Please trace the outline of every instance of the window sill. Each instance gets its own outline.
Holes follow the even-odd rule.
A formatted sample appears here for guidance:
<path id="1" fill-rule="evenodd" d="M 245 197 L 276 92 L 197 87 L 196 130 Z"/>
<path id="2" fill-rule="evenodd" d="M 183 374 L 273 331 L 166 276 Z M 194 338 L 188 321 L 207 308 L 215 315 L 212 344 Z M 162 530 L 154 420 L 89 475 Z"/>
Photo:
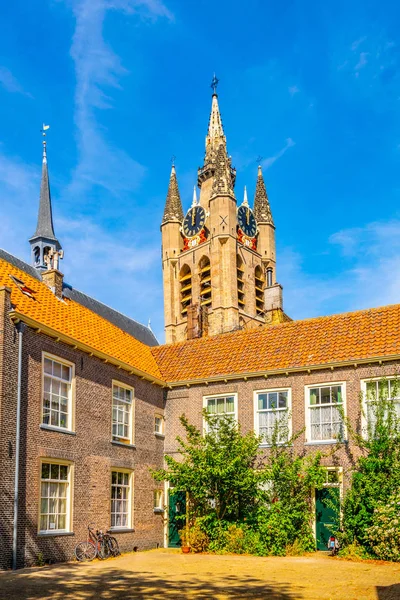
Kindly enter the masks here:
<path id="1" fill-rule="evenodd" d="M 274 444 L 262 443 L 260 445 L 259 443 L 259 448 L 272 448 Z M 276 444 L 277 446 L 282 447 L 286 446 L 289 447 L 293 447 L 293 444 L 289 444 L 286 442 L 281 442 Z"/>
<path id="2" fill-rule="evenodd" d="M 121 441 L 112 440 L 111 443 L 113 445 L 121 446 L 123 447 L 136 449 L 136 445 L 134 444 L 119 442 Z"/>
<path id="3" fill-rule="evenodd" d="M 65 536 L 74 536 L 75 534 L 74 532 L 60 531 L 50 531 L 48 532 L 41 532 L 37 533 L 37 536 L 40 537 L 46 537 Z"/>
<path id="4" fill-rule="evenodd" d="M 131 528 L 122 528 L 115 527 L 109 529 L 108 532 L 113 533 L 130 533 L 135 532 L 135 529 Z"/>
<path id="5" fill-rule="evenodd" d="M 162 508 L 154 508 L 153 511 L 155 514 L 162 514 L 164 513 L 164 509 Z"/>
<path id="6" fill-rule="evenodd" d="M 349 442 L 346 440 L 339 441 L 337 440 L 322 440 L 320 441 L 309 441 L 304 443 L 305 446 L 325 445 L 342 444 L 346 444 Z"/>
<path id="7" fill-rule="evenodd" d="M 66 434 L 75 436 L 77 434 L 74 431 L 50 425 L 44 424 L 40 424 L 40 429 L 48 431 L 52 431 Z"/>
<path id="8" fill-rule="evenodd" d="M 154 433 L 155 437 L 162 439 L 165 439 L 165 434 L 156 432 Z"/>

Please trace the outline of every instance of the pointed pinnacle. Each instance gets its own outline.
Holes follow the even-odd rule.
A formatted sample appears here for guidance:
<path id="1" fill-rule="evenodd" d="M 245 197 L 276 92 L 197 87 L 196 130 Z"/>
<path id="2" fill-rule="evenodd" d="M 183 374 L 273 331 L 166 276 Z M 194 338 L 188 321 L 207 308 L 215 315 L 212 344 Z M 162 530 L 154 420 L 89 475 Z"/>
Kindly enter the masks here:
<path id="1" fill-rule="evenodd" d="M 162 223 L 169 221 L 175 221 L 182 222 L 184 216 L 183 213 L 179 190 L 178 185 L 176 174 L 175 166 L 172 165 L 168 191 L 167 195 Z"/>
<path id="2" fill-rule="evenodd" d="M 190 206 L 194 207 L 197 206 L 197 197 L 196 186 L 194 186 L 193 192 L 193 196 L 192 205 Z"/>
<path id="3" fill-rule="evenodd" d="M 247 189 L 245 185 L 244 188 L 244 196 L 243 200 L 242 205 L 247 206 L 249 206 L 247 193 Z"/>
<path id="4" fill-rule="evenodd" d="M 269 201 L 264 180 L 261 165 L 258 165 L 258 174 L 254 202 L 254 214 L 256 219 L 258 223 L 264 223 L 274 225 Z"/>
<path id="5" fill-rule="evenodd" d="M 221 195 L 229 195 L 234 197 L 230 164 L 229 160 L 226 153 L 226 149 L 224 145 L 220 144 L 216 155 L 214 180 L 212 189 L 211 198 Z"/>

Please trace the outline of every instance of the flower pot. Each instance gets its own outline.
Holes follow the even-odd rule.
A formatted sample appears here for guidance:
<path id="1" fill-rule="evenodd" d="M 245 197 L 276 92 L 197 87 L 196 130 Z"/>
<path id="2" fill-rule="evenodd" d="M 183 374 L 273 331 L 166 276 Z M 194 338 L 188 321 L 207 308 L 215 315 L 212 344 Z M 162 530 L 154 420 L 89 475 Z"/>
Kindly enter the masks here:
<path id="1" fill-rule="evenodd" d="M 183 546 L 181 547 L 182 553 L 190 553 L 190 546 Z"/>

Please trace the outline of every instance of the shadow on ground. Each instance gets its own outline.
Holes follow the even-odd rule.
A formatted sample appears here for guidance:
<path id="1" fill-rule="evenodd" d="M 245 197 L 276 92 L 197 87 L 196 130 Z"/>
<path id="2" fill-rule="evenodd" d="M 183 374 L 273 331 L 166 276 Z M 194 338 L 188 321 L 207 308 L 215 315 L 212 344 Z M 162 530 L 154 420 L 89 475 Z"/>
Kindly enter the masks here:
<path id="1" fill-rule="evenodd" d="M 400 584 L 393 584 L 395 585 L 383 586 L 379 586 L 376 588 L 377 596 L 378 600 L 400 600 Z"/>
<path id="2" fill-rule="evenodd" d="M 106 572 L 82 570 L 79 574 L 80 568 L 78 564 L 75 569 L 59 567 L 44 569 L 38 574 L 18 573 L 13 577 L 4 578 L 0 574 L 0 600 L 38 600 L 101 599 L 145 600 L 162 598 L 187 599 L 234 599 L 239 598 L 278 600 L 297 600 L 302 598 L 301 594 L 291 592 L 287 584 L 268 584 L 254 577 L 249 577 L 244 581 L 235 576 L 215 577 L 210 573 L 210 582 L 199 582 L 196 578 L 196 573 L 187 573 L 184 581 L 174 581 L 146 572 L 131 574 L 119 569 L 111 569 Z"/>

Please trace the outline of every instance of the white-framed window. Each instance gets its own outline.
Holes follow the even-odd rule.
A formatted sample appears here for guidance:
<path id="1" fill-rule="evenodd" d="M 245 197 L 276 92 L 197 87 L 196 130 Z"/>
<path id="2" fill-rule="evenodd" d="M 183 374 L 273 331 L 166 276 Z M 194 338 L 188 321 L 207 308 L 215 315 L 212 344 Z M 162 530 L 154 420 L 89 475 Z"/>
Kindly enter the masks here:
<path id="1" fill-rule="evenodd" d="M 254 413 L 255 417 L 254 424 L 255 431 L 257 435 L 262 437 L 263 443 L 267 445 L 271 443 L 276 427 L 277 429 L 277 443 L 286 443 L 291 435 L 290 410 L 291 404 L 291 388 L 276 389 L 258 390 L 254 392 Z"/>
<path id="2" fill-rule="evenodd" d="M 154 430 L 156 435 L 164 435 L 164 417 L 161 415 L 156 414 L 155 416 L 154 425 Z"/>
<path id="3" fill-rule="evenodd" d="M 132 484 L 133 476 L 132 472 L 124 470 L 113 469 L 111 473 L 111 528 L 119 529 L 117 528 L 130 528 L 132 520 L 131 518 L 132 506 Z"/>
<path id="4" fill-rule="evenodd" d="M 159 489 L 155 490 L 154 491 L 153 497 L 154 501 L 154 510 L 158 511 L 163 510 L 163 491 Z"/>
<path id="5" fill-rule="evenodd" d="M 311 385 L 305 387 L 307 442 L 335 442 L 345 440 L 345 428 L 341 413 L 341 409 L 345 414 L 345 393 L 346 387 L 344 382 L 336 383 Z"/>
<path id="6" fill-rule="evenodd" d="M 366 380 L 361 380 L 361 386 L 363 397 L 363 404 L 364 412 L 362 420 L 363 433 L 367 434 L 369 429 L 373 432 L 379 408 L 379 402 L 384 400 L 385 404 L 392 401 L 396 416 L 400 419 L 400 381 L 397 377 L 381 378 L 383 377 Z"/>
<path id="7" fill-rule="evenodd" d="M 228 416 L 237 421 L 237 393 L 232 393 L 230 394 L 220 394 L 212 396 L 207 396 L 203 398 L 203 405 L 212 420 L 213 427 L 218 428 L 218 423 L 224 416 Z"/>
<path id="8" fill-rule="evenodd" d="M 42 424 L 51 427 L 69 430 L 72 430 L 73 422 L 73 411 L 72 400 L 73 390 L 74 368 L 73 363 L 68 362 L 48 354 L 43 354 L 43 392 L 42 415 Z"/>
<path id="9" fill-rule="evenodd" d="M 54 461 L 51 459 L 41 461 L 40 470 L 40 495 L 39 518 L 39 533 L 53 533 L 68 532 L 70 528 L 71 516 L 71 464 Z"/>
<path id="10" fill-rule="evenodd" d="M 133 443 L 133 397 L 134 389 L 118 382 L 113 381 L 112 390 L 112 440 L 127 444 Z"/>

